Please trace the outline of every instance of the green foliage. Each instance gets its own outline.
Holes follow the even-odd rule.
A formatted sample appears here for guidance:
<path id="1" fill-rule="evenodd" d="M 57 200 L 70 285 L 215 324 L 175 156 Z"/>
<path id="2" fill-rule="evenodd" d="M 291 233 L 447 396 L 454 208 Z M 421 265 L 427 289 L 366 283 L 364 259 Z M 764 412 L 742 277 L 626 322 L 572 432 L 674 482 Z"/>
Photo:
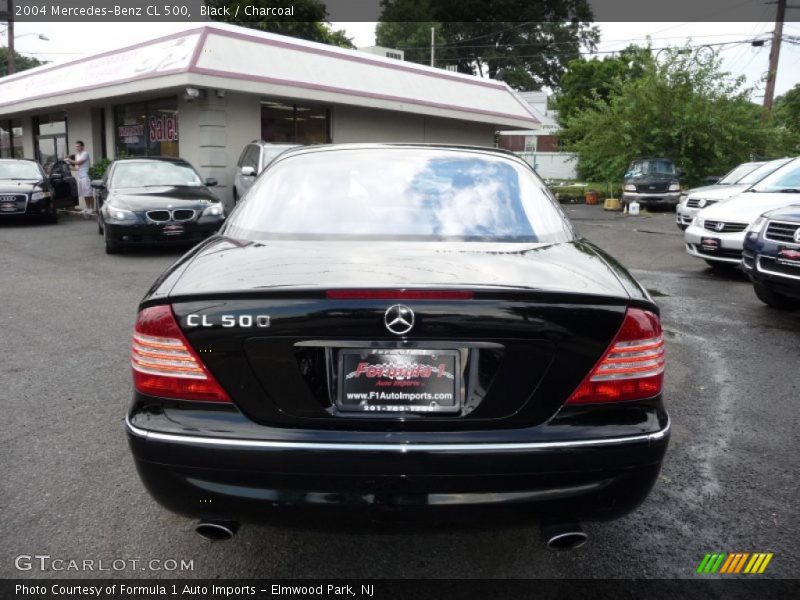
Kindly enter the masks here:
<path id="1" fill-rule="evenodd" d="M 580 58 L 572 61 L 568 64 L 566 73 L 561 78 L 559 91 L 555 98 L 555 104 L 562 122 L 579 111 L 590 107 L 596 98 L 607 100 L 622 82 L 628 81 L 642 76 L 653 63 L 653 57 L 649 47 L 646 48 L 630 45 L 617 56 L 607 56 L 601 60 Z"/>
<path id="2" fill-rule="evenodd" d="M 749 90 L 743 87 L 744 77 L 733 80 L 720 67 L 720 58 L 699 63 L 692 54 L 675 49 L 668 53 L 664 62 L 647 64 L 639 78 L 617 78 L 607 97 L 596 96 L 588 107 L 577 110 L 565 120 L 561 134 L 567 150 L 579 153 L 579 174 L 584 178 L 619 181 L 631 159 L 642 156 L 665 156 L 686 170 L 686 183 L 692 184 L 710 173 L 722 173 L 754 156 L 760 157 L 782 155 L 790 141 L 773 124 L 760 122 L 760 107 L 748 100 Z"/>
<path id="3" fill-rule="evenodd" d="M 377 33 L 377 44 L 405 50 L 407 60 L 430 64 L 430 27 L 436 27 L 436 67 L 455 66 L 459 72 L 500 78 L 516 89 L 538 89 L 544 86 L 557 86 L 567 64 L 580 56 L 581 44 L 593 48 L 599 38 L 598 30 L 591 25 L 592 13 L 587 0 L 452 0 L 382 0 L 383 11 Z M 458 15 L 462 21 L 452 22 L 453 15 Z"/>
<path id="4" fill-rule="evenodd" d="M 90 180 L 97 180 L 102 179 L 108 167 L 112 162 L 109 158 L 104 158 L 92 164 L 91 164 L 88 172 Z"/>
<path id="5" fill-rule="evenodd" d="M 242 26 L 269 32 L 347 48 L 355 48 L 343 30 L 332 30 L 327 21 L 328 14 L 324 3 L 320 0 L 208 0 L 204 3 L 213 8 L 228 8 L 230 16 L 212 16 L 214 20 L 234 23 Z M 257 7 L 294 8 L 294 16 L 289 18 L 283 17 L 265 21 L 258 17 L 247 17 L 243 8 L 248 5 Z"/>
<path id="6" fill-rule="evenodd" d="M 783 95 L 777 98 L 774 104 L 773 111 L 775 123 L 795 133 L 800 134 L 800 84 L 797 84 L 790 90 Z"/>
<path id="7" fill-rule="evenodd" d="M 14 52 L 16 73 L 44 64 L 46 64 L 33 57 L 25 56 L 16 52 Z M 0 47 L 0 77 L 8 75 L 8 47 Z"/>

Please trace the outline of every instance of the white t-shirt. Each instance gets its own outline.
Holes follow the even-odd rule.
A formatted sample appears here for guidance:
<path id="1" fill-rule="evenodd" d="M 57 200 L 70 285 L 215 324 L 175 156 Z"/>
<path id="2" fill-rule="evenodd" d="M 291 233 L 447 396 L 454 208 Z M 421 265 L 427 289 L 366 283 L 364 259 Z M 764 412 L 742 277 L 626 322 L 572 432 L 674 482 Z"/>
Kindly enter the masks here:
<path id="1" fill-rule="evenodd" d="M 78 162 L 82 160 L 84 161 L 82 163 L 77 165 L 77 176 L 80 178 L 88 178 L 88 175 L 90 163 L 90 158 L 88 153 L 85 149 L 84 151 L 77 153 L 74 160 Z"/>

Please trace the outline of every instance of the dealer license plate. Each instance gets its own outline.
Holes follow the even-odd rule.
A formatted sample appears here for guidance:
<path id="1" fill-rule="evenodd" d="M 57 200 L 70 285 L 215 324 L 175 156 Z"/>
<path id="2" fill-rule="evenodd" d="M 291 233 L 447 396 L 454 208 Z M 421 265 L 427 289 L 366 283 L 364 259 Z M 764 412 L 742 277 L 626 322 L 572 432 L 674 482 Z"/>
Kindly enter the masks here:
<path id="1" fill-rule="evenodd" d="M 370 413 L 453 413 L 461 411 L 461 400 L 460 354 L 457 350 L 387 349 L 368 349 L 356 350 L 344 349 L 339 351 L 339 357 L 337 407 L 343 411 Z"/>
<path id="2" fill-rule="evenodd" d="M 701 237 L 701 246 L 704 251 L 709 252 L 717 252 L 720 248 L 721 244 L 719 239 L 715 238 Z"/>

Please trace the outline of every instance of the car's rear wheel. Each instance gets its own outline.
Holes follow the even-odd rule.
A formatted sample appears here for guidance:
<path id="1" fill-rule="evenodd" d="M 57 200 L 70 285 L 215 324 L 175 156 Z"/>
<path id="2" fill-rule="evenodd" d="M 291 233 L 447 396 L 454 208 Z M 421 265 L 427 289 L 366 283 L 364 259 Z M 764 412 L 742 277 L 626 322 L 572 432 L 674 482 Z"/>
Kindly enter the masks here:
<path id="1" fill-rule="evenodd" d="M 800 301 L 785 296 L 776 292 L 768 286 L 757 281 L 754 285 L 754 290 L 757 297 L 763 302 L 772 308 L 785 309 L 791 309 L 800 308 Z"/>

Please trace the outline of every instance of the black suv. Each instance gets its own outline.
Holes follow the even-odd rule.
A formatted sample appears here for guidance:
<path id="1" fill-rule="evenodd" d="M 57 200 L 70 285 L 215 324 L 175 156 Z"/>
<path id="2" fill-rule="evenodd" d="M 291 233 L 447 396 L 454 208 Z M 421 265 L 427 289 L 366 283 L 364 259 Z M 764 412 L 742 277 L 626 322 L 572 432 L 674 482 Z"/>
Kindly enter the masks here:
<path id="1" fill-rule="evenodd" d="M 645 207 L 664 207 L 674 210 L 679 202 L 681 191 L 679 177 L 683 175 L 682 170 L 676 168 L 672 160 L 665 158 L 640 158 L 631 162 L 624 176 L 622 202 L 625 207 L 634 201 Z"/>

